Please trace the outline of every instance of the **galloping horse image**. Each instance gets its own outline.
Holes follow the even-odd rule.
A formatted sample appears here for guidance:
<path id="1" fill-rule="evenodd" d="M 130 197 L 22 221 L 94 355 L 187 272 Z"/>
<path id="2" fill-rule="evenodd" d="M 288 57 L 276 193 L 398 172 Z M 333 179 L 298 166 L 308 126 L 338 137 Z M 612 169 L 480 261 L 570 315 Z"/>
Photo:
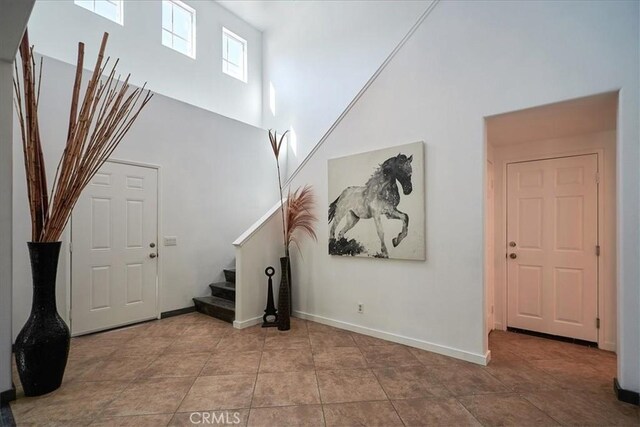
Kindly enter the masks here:
<path id="1" fill-rule="evenodd" d="M 393 246 L 397 247 L 408 234 L 409 215 L 396 209 L 401 199 L 396 181 L 400 182 L 404 195 L 409 195 L 412 191 L 412 184 L 411 179 L 413 154 L 409 157 L 403 154 L 398 154 L 397 156 L 389 158 L 381 164 L 364 186 L 351 186 L 344 189 L 338 198 L 330 204 L 328 218 L 331 225 L 330 238 L 339 241 L 344 238 L 345 233 L 351 229 L 362 219 L 373 219 L 376 227 L 381 244 L 381 256 L 388 259 L 388 252 L 384 238 L 384 232 L 381 221 L 381 216 L 384 215 L 388 218 L 404 221 L 402 231 L 392 239 Z M 344 227 L 335 235 L 336 229 L 343 218 L 346 218 Z"/>

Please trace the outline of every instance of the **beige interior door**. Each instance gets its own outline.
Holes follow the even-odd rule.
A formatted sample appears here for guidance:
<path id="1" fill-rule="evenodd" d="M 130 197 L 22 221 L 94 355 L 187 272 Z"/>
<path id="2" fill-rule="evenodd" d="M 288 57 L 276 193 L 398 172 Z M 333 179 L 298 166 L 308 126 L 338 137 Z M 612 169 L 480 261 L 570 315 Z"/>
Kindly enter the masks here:
<path id="1" fill-rule="evenodd" d="M 72 243 L 71 328 L 74 335 L 86 333 L 155 318 L 157 314 L 157 246 L 158 196 L 157 169 L 112 162 L 106 162 L 83 192 L 73 212 L 72 219 Z"/>
<path id="2" fill-rule="evenodd" d="M 507 169 L 507 224 L 508 326 L 561 336 L 597 342 L 597 271 L 598 217 L 598 160 L 596 154 L 508 164 Z"/>

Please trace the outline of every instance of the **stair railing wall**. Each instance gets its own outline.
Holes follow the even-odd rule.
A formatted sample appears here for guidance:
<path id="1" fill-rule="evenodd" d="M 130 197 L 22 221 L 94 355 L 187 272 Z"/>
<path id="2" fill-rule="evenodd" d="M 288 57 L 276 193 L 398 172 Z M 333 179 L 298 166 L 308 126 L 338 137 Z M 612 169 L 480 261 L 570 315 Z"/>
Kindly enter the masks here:
<path id="1" fill-rule="evenodd" d="M 267 277 L 264 272 L 267 266 L 275 267 L 276 273 L 273 277 L 273 283 L 277 284 L 280 280 L 280 266 L 279 258 L 284 255 L 282 239 L 282 223 L 280 215 L 280 203 L 277 203 L 258 221 L 234 242 L 236 254 L 236 310 L 234 328 L 245 328 L 262 322 L 267 296 Z"/>

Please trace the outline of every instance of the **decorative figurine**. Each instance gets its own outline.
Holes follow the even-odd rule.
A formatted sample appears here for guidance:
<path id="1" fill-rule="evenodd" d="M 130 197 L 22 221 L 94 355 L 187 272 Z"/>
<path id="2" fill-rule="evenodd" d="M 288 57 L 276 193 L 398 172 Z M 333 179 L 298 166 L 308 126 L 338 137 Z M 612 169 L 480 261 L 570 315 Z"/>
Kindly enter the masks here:
<path id="1" fill-rule="evenodd" d="M 268 289 L 267 306 L 264 311 L 263 322 L 262 327 L 274 327 L 278 326 L 278 316 L 276 308 L 275 308 L 273 292 L 272 277 L 275 273 L 275 269 L 270 266 L 265 269 L 265 273 L 268 277 Z"/>

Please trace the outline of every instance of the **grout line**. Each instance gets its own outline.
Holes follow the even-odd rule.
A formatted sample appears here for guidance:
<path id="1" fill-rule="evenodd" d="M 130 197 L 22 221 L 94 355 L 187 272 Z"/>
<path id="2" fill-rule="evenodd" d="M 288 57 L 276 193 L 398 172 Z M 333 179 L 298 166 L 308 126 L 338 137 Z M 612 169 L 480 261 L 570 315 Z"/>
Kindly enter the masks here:
<path id="1" fill-rule="evenodd" d="M 320 401 L 320 405 L 322 413 L 324 426 L 326 427 L 326 418 L 324 409 L 324 405 L 325 405 L 322 398 L 317 370 L 315 368 L 315 363 L 314 366 L 314 376 L 316 380 L 316 384 L 318 392 L 318 396 Z"/>
<path id="2" fill-rule="evenodd" d="M 265 349 L 264 350 L 264 346 L 266 342 L 266 331 L 263 337 L 263 343 L 262 348 L 260 354 L 260 358 L 256 372 L 255 377 L 254 383 L 251 395 L 251 397 L 249 405 L 249 413 L 247 417 L 247 424 L 248 424 L 251 413 L 254 408 L 253 407 L 253 403 L 255 392 L 257 386 L 258 378 L 260 372 L 260 368 L 262 364 L 262 361 Z"/>
<path id="3" fill-rule="evenodd" d="M 376 380 L 378 384 L 387 398 L 387 403 L 388 401 L 391 405 L 398 418 L 404 426 L 406 426 L 405 422 L 402 419 L 391 399 L 388 394 L 377 375 L 374 369 L 370 368 L 371 372 Z M 385 368 L 380 368 L 383 369 Z"/>
<path id="4" fill-rule="evenodd" d="M 306 338 L 309 344 L 309 352 L 310 350 L 313 365 L 313 369 L 314 375 L 316 382 L 316 386 L 318 393 L 318 397 L 320 401 L 319 405 L 321 409 L 323 421 L 323 425 L 326 427 L 327 422 L 325 413 L 324 409 L 324 405 L 320 388 L 320 382 L 318 376 L 317 368 L 315 363 L 314 350 L 311 344 L 310 333 L 308 325 L 309 325 L 309 321 L 303 318 L 304 325 L 305 325 L 304 329 L 306 330 Z"/>
<path id="5" fill-rule="evenodd" d="M 376 380 L 378 384 L 387 398 L 387 400 L 391 405 L 398 418 L 405 427 L 406 424 L 398 412 L 397 409 L 393 403 L 384 387 L 381 383 L 374 369 L 369 366 L 369 362 L 363 352 L 361 347 L 353 337 L 354 333 L 350 333 L 352 338 L 356 344 L 356 347 L 362 356 L 368 368 L 371 372 Z"/>
<path id="6" fill-rule="evenodd" d="M 189 388 L 180 401 L 176 407 L 175 411 L 173 411 L 173 414 L 171 419 L 173 419 L 173 418 L 180 408 L 180 407 L 193 387 L 194 384 L 198 377 L 194 377 Z M 169 424 L 171 421 L 172 420 L 169 420 Z"/>
<path id="7" fill-rule="evenodd" d="M 525 395 L 520 392 L 518 393 L 517 393 L 521 398 L 525 400 L 533 406 L 539 410 L 553 420 L 559 425 L 563 425 L 560 421 L 556 419 L 541 408 L 536 405 L 535 403 L 528 399 Z M 562 390 L 566 392 L 570 390 Z"/>
<path id="8" fill-rule="evenodd" d="M 397 407 L 395 406 L 394 400 L 390 400 L 390 402 L 395 411 L 404 427 L 408 427 L 407 425 L 399 413 Z M 395 401 L 402 400 L 410 400 L 408 399 L 396 399 Z"/>
<path id="9" fill-rule="evenodd" d="M 466 406 L 462 401 L 460 401 L 459 397 L 464 397 L 462 396 L 453 396 L 458 403 L 463 407 L 465 411 L 471 415 L 471 417 L 475 419 L 479 424 L 484 425 Z"/>

